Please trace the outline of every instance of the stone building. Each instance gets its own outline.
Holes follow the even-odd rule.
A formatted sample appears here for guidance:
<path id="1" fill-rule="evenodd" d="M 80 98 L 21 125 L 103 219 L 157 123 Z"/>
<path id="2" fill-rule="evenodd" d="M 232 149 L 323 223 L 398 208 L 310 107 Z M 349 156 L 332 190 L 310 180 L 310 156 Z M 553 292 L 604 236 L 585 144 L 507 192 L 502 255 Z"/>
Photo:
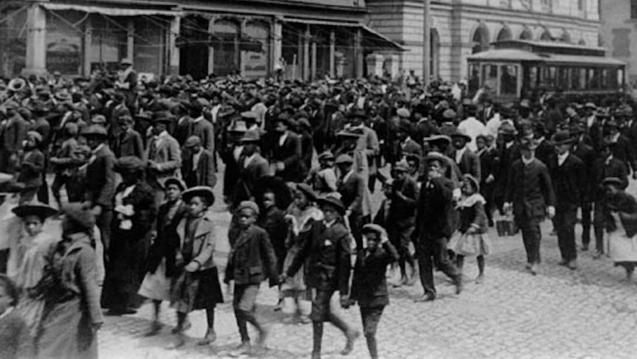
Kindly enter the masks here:
<path id="1" fill-rule="evenodd" d="M 633 0 L 600 0 L 600 8 L 601 30 L 604 46 L 607 47 L 609 56 L 619 59 L 626 63 L 626 71 L 628 79 L 631 83 L 637 81 L 637 1 Z"/>
<path id="2" fill-rule="evenodd" d="M 403 50 L 400 45 L 366 26 L 367 12 L 365 0 L 184 0 L 130 0 L 99 0 L 95 1 L 67 0 L 4 0 L 0 6 L 0 75 L 43 74 L 58 71 L 64 75 L 87 76 L 96 68 L 114 68 L 124 58 L 130 59 L 139 73 L 190 74 L 197 79 L 210 74 L 223 75 L 239 73 L 248 77 L 260 77 L 270 75 L 280 70 L 286 78 L 314 79 L 328 75 L 335 77 L 359 77 L 373 73 L 382 73 L 382 65 L 397 69 L 397 54 Z"/>
<path id="3" fill-rule="evenodd" d="M 488 49 L 491 42 L 507 39 L 516 39 L 558 41 L 595 46 L 599 45 L 599 19 L 598 0 L 430 0 L 430 30 L 431 74 L 442 79 L 461 80 L 467 77 L 466 56 Z M 406 50 L 400 57 L 400 68 L 406 71 L 413 70 L 418 75 L 422 74 L 423 13 L 423 0 L 366 0 L 369 13 L 369 26 L 403 45 Z M 606 0 L 605 3 L 614 3 L 616 0 Z M 629 3 L 626 0 L 616 2 Z"/>

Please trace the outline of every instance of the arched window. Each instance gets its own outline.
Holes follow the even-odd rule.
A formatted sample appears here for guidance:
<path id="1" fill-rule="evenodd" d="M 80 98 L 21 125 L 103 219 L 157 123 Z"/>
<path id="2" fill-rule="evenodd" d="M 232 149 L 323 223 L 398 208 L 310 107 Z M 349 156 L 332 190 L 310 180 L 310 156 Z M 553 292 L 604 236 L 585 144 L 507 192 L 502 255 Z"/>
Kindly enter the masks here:
<path id="1" fill-rule="evenodd" d="M 430 34 L 430 69 L 431 77 L 435 79 L 440 77 L 439 67 L 440 53 L 440 40 L 438 32 L 436 29 L 431 29 Z"/>
<path id="2" fill-rule="evenodd" d="M 472 51 L 473 54 L 487 50 L 489 47 L 489 38 L 488 29 L 484 25 L 480 25 L 473 34 L 472 41 L 473 44 Z"/>
<path id="3" fill-rule="evenodd" d="M 501 41 L 510 40 L 512 39 L 512 34 L 510 29 L 506 26 L 505 25 L 499 32 L 497 36 L 497 41 Z"/>
<path id="4" fill-rule="evenodd" d="M 242 53 L 242 60 L 241 62 L 242 74 L 247 77 L 265 77 L 268 73 L 269 69 L 270 55 L 269 41 L 270 35 L 270 29 L 268 24 L 263 22 L 248 22 L 245 27 L 245 33 L 242 37 L 240 46 Z"/>
<path id="5" fill-rule="evenodd" d="M 214 23 L 213 28 L 214 67 L 213 70 L 216 76 L 225 76 L 239 70 L 239 62 L 240 58 L 239 45 L 239 25 L 231 20 L 223 19 Z"/>
<path id="6" fill-rule="evenodd" d="M 553 38 L 549 30 L 547 29 L 545 29 L 541 35 L 540 38 L 541 41 L 552 41 L 553 39 Z"/>
<path id="7" fill-rule="evenodd" d="M 525 28 L 520 35 L 520 39 L 523 40 L 533 40 L 533 34 L 530 28 Z"/>

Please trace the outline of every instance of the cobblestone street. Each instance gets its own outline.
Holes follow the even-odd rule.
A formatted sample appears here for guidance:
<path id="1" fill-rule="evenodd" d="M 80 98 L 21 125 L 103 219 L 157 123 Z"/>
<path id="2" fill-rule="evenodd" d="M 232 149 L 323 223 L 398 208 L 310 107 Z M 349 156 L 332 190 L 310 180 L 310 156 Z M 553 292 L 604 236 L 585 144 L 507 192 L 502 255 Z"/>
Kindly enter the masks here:
<path id="1" fill-rule="evenodd" d="M 499 239 L 491 230 L 494 252 L 487 259 L 486 281 L 479 285 L 472 283 L 478 269 L 472 259 L 465 262 L 466 285 L 463 294 L 456 296 L 450 283 L 441 275 L 436 276 L 439 294 L 438 300 L 430 303 L 416 303 L 412 300 L 422 293 L 420 285 L 390 289 L 391 304 L 386 309 L 379 327 L 378 339 L 381 357 L 388 358 L 634 358 L 637 347 L 635 339 L 637 304 L 637 284 L 623 282 L 624 270 L 615 268 L 609 258 L 593 260 L 591 252 L 580 252 L 579 269 L 574 272 L 557 265 L 559 254 L 556 237 L 549 235 L 549 225 L 546 221 L 543 226 L 544 239 L 542 245 L 543 264 L 537 277 L 524 272 L 525 255 L 520 236 Z M 228 358 L 233 348 L 239 344 L 239 337 L 232 310 L 230 297 L 226 295 L 225 303 L 217 307 L 216 322 L 217 341 L 210 347 L 197 346 L 196 340 L 205 333 L 205 315 L 203 311 L 192 313 L 190 317 L 193 327 L 186 333 L 190 338 L 186 346 L 178 350 L 164 349 L 172 340 L 170 330 L 175 324 L 175 312 L 164 303 L 161 319 L 166 325 L 159 336 L 148 338 L 143 335 L 151 320 L 151 307 L 147 304 L 135 315 L 120 317 L 108 317 L 100 335 L 100 354 L 102 358 Z M 266 358 L 308 358 L 311 351 L 311 325 L 282 324 L 283 313 L 273 311 L 277 298 L 276 290 L 263 284 L 258 302 L 260 313 L 268 318 L 271 329 Z M 338 358 L 345 340 L 335 328 L 326 325 L 323 349 L 325 358 Z M 219 239 L 224 242 L 229 216 L 218 203 L 214 208 Z M 360 329 L 360 317 L 357 306 L 342 312 L 348 321 Z M 365 342 L 361 336 L 350 358 L 368 358 Z M 217 253 L 219 265 L 224 266 L 228 244 L 223 243 Z"/>

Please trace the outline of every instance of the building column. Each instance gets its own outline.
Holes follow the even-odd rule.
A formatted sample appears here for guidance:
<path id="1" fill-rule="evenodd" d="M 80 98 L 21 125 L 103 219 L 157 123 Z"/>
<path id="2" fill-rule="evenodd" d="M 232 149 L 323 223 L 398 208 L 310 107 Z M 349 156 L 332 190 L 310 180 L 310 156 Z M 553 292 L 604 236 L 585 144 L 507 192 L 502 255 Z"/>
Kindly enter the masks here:
<path id="1" fill-rule="evenodd" d="M 271 65 L 269 70 L 272 72 L 277 68 L 280 62 L 280 58 L 282 57 L 282 24 L 281 17 L 275 17 L 272 27 L 273 31 L 272 32 L 272 40 L 271 44 L 272 48 L 272 58 Z"/>
<path id="2" fill-rule="evenodd" d="M 310 27 L 309 23 L 306 27 L 306 31 L 303 37 L 303 55 L 302 59 L 303 65 L 303 79 L 307 81 L 310 77 L 310 39 L 311 35 L 310 31 Z"/>
<path id="3" fill-rule="evenodd" d="M 335 32 L 332 28 L 330 31 L 329 58 L 329 66 L 330 76 L 331 78 L 335 78 L 336 76 L 335 61 L 335 45 L 336 43 Z"/>
<path id="4" fill-rule="evenodd" d="M 181 23 L 181 16 L 175 16 L 171 21 L 170 25 L 168 41 L 169 50 L 168 55 L 168 74 L 173 75 L 179 75 L 180 59 L 180 51 L 177 45 L 176 40 L 180 33 Z"/>
<path id="5" fill-rule="evenodd" d="M 134 38 L 135 28 L 133 19 L 129 19 L 127 25 L 127 56 L 126 56 L 133 64 L 134 66 Z"/>
<path id="6" fill-rule="evenodd" d="M 317 66 L 317 45 L 316 41 L 312 41 L 311 46 L 311 80 L 313 80 L 316 78 Z"/>
<path id="7" fill-rule="evenodd" d="M 210 43 L 208 54 L 208 74 L 210 74 L 214 73 L 215 69 L 214 68 L 214 47 Z M 208 28 L 209 36 L 214 33 L 214 25 L 217 19 L 218 18 L 214 16 L 209 19 L 209 24 Z"/>
<path id="8" fill-rule="evenodd" d="M 91 60 L 89 55 L 92 39 L 92 34 L 93 28 L 90 16 L 86 23 L 83 42 L 84 46 L 84 52 L 83 50 L 84 55 L 83 60 L 83 70 L 82 72 L 84 76 L 89 76 L 91 72 Z"/>
<path id="9" fill-rule="evenodd" d="M 355 35 L 354 41 L 355 61 L 355 74 L 356 78 L 363 78 L 363 64 L 364 62 L 362 44 L 362 32 L 361 28 L 357 28 Z"/>
<path id="10" fill-rule="evenodd" d="M 40 76 L 46 75 L 47 72 L 46 67 L 46 13 L 44 9 L 40 7 L 38 2 L 34 2 L 27 11 L 27 28 L 26 51 L 25 67 L 22 71 L 23 76 L 33 75 Z"/>

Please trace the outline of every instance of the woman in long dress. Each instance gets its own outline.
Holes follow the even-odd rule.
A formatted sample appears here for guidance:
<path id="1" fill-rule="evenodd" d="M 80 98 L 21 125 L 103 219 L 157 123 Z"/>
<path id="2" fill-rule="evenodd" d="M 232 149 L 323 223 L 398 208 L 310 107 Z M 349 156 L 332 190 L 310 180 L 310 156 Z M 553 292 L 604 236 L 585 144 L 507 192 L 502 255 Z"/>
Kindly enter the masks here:
<path id="1" fill-rule="evenodd" d="M 93 243 L 92 232 L 95 225 L 95 218 L 89 206 L 77 202 L 63 206 L 62 239 L 53 255 L 49 257 L 47 271 L 43 285 L 46 301 L 41 327 L 36 343 L 39 359 L 90 359 L 98 357 L 97 338 L 97 331 L 103 323 L 99 301 L 99 291 L 96 277 L 96 265 L 97 261 Z"/>
<path id="2" fill-rule="evenodd" d="M 121 173 L 123 181 L 118 187 L 115 195 L 114 218 L 112 224 L 112 239 L 108 255 L 109 260 L 107 264 L 102 300 L 103 307 L 109 308 L 108 315 L 118 315 L 134 313 L 141 304 L 141 298 L 137 293 L 145 274 L 146 253 L 149 247 L 150 233 L 155 214 L 154 201 L 155 196 L 154 191 L 144 179 L 145 163 L 139 158 L 132 156 L 119 158 L 115 165 L 115 170 Z"/>
<path id="3" fill-rule="evenodd" d="M 631 281 L 637 262 L 637 201 L 633 196 L 626 193 L 622 188 L 622 181 L 617 178 L 607 178 L 602 181 L 606 191 L 606 199 L 609 216 L 607 219 L 607 229 L 609 250 L 608 252 L 615 265 L 623 267 L 626 272 L 626 280 Z"/>
<path id="4" fill-rule="evenodd" d="M 152 300 L 154 309 L 153 314 L 153 321 L 149 330 L 145 335 L 150 336 L 157 334 L 161 329 L 162 325 L 159 320 L 161 301 L 170 301 L 170 292 L 171 280 L 175 274 L 175 256 L 180 243 L 177 231 L 177 226 L 187 213 L 186 205 L 181 199 L 181 194 L 185 189 L 185 185 L 179 179 L 171 178 L 164 183 L 166 191 L 166 201 L 159 207 L 157 219 L 156 234 L 150 249 L 147 264 L 147 272 L 138 293 L 142 296 Z"/>
<path id="5" fill-rule="evenodd" d="M 295 257 L 302 247 L 312 227 L 312 222 L 323 220 L 323 214 L 315 204 L 317 197 L 310 186 L 306 184 L 297 184 L 294 194 L 294 201 L 287 210 L 286 219 L 290 222 L 287 244 L 287 253 L 283 265 L 283 273 L 285 273 Z M 283 321 L 288 323 L 294 321 L 294 314 L 298 313 L 300 322 L 307 325 L 311 322 L 309 318 L 311 307 L 311 296 L 310 289 L 306 285 L 304 278 L 305 267 L 303 267 L 292 277 L 286 279 L 281 288 L 283 295 L 283 312 L 288 315 Z"/>
<path id="6" fill-rule="evenodd" d="M 59 239 L 42 229 L 46 219 L 56 213 L 57 211 L 47 205 L 39 203 L 33 203 L 15 207 L 12 211 L 21 219 L 24 229 L 21 236 L 15 243 L 10 254 L 9 276 L 14 280 L 21 293 L 15 310 L 25 321 L 33 338 L 36 336 L 41 321 L 45 303 L 45 299 L 39 285 L 44 275 L 47 257 L 54 251 Z"/>

